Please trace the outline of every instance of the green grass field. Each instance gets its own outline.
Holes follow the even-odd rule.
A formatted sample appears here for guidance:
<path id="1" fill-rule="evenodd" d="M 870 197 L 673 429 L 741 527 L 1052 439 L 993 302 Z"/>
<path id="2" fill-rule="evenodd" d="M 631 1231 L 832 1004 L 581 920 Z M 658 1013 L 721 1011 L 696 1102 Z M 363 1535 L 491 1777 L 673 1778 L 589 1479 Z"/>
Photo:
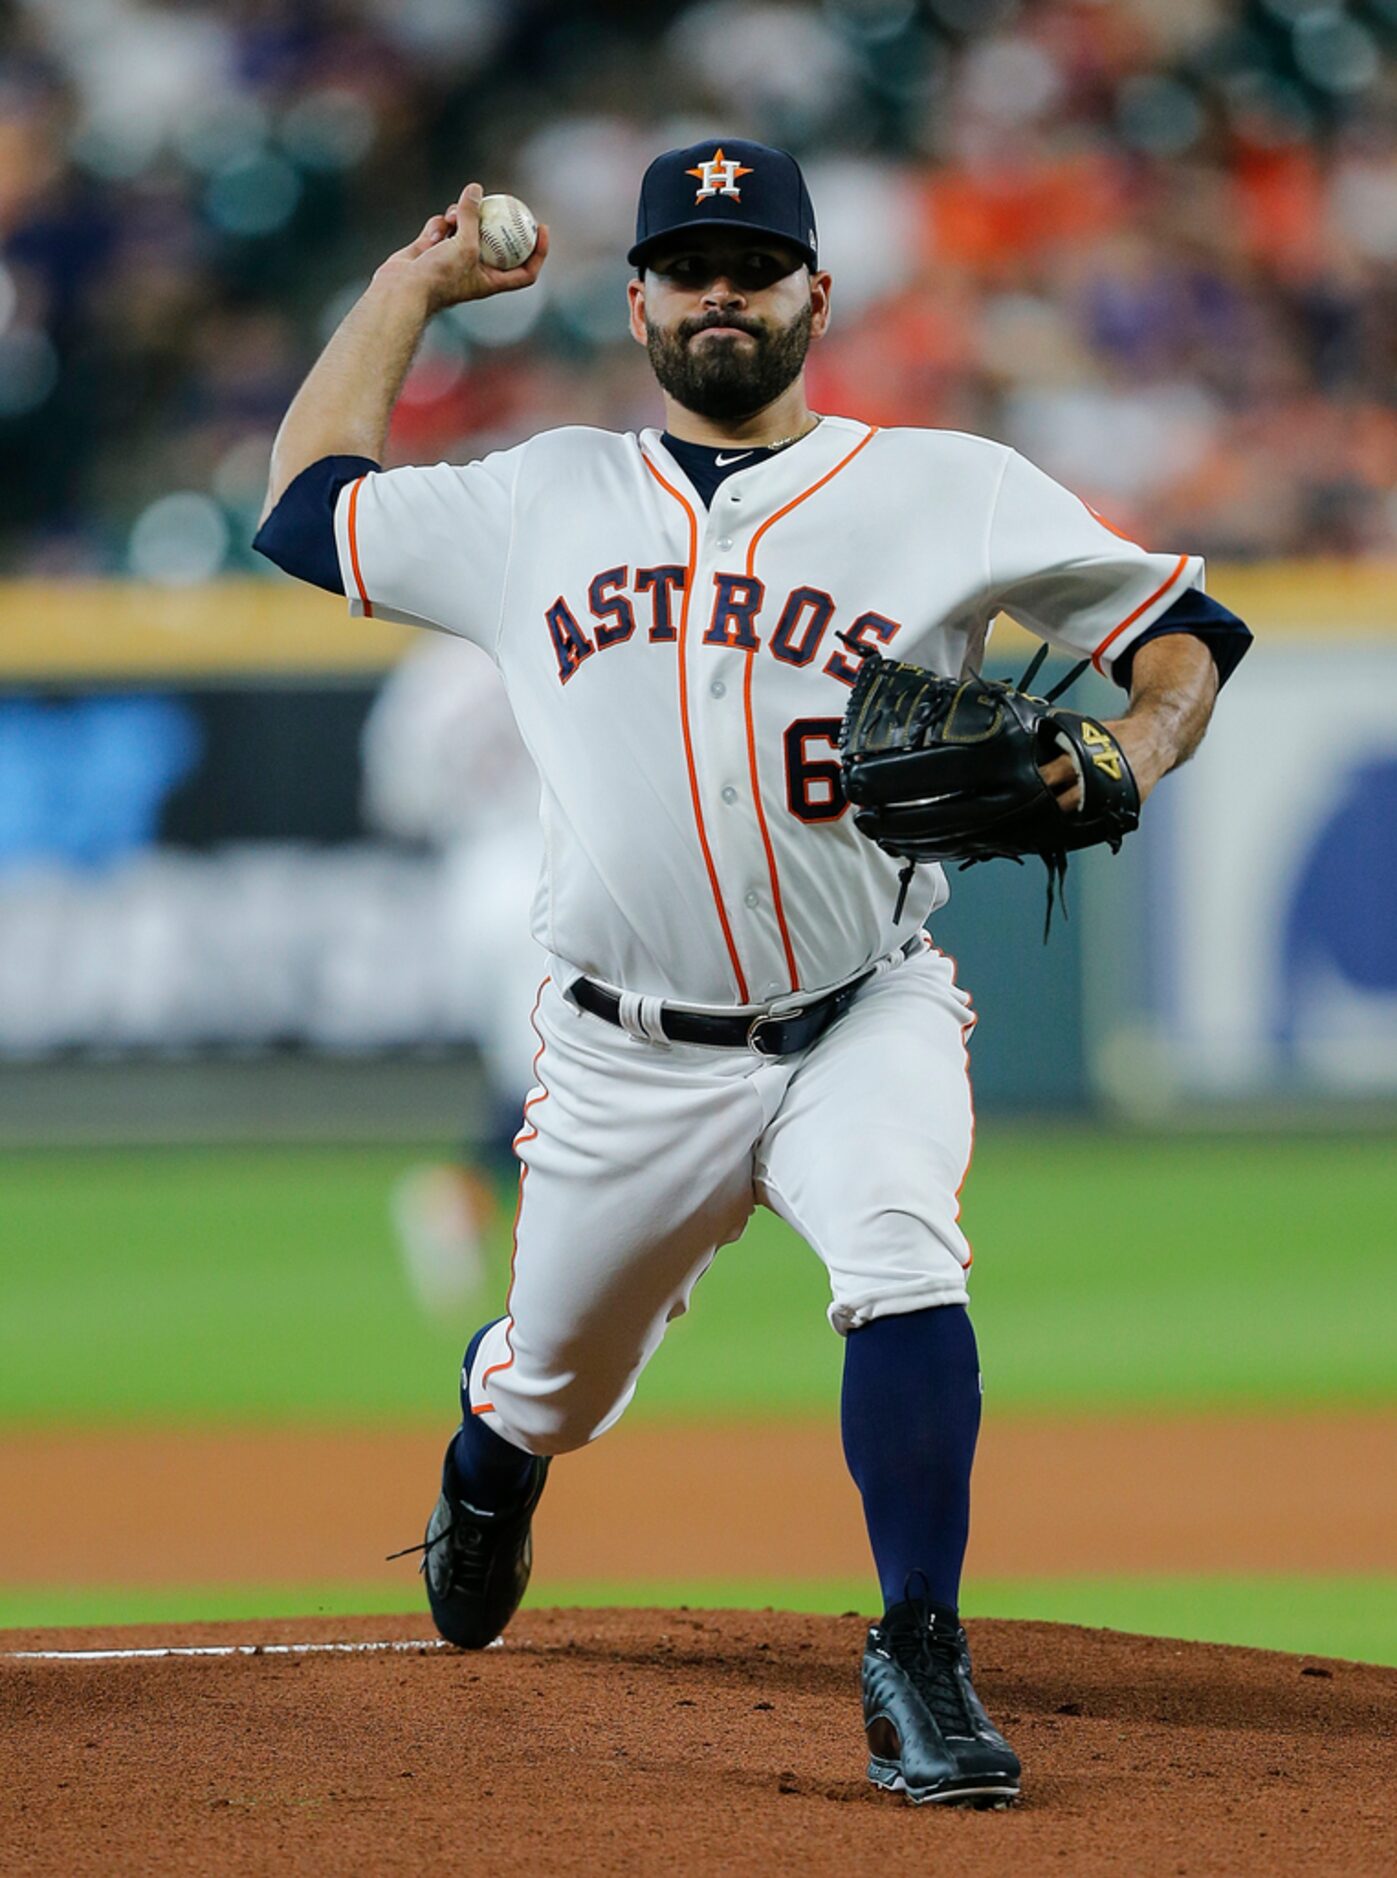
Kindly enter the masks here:
<path id="1" fill-rule="evenodd" d="M 1397 1664 L 1397 1577 L 1276 1577 L 990 1579 L 967 1587 L 966 1616 L 1028 1618 Z M 266 1617 L 420 1613 L 424 1636 L 432 1634 L 415 1578 L 309 1588 L 303 1585 L 117 1592 L 54 1590 L 0 1593 L 0 1628 L 147 1623 L 171 1624 Z M 688 1585 L 650 1581 L 550 1583 L 529 1594 L 528 1604 L 553 1607 L 622 1605 L 662 1608 L 788 1609 L 873 1616 L 868 1580 L 812 1581 L 796 1578 L 780 1581 L 710 1580 Z"/>
<path id="2" fill-rule="evenodd" d="M 399 1148 L 42 1152 L 0 1156 L 0 1426 L 372 1422 L 451 1416 L 462 1335 L 502 1299 L 508 1262 L 507 1224 L 491 1254 L 491 1287 L 460 1327 L 429 1328 L 414 1311 L 398 1272 L 385 1212 L 388 1185 L 412 1157 Z M 998 1408 L 1084 1412 L 1377 1406 L 1395 1399 L 1393 1254 L 1397 1240 L 1397 1151 L 1391 1138 L 1146 1139 L 984 1125 L 964 1209 L 977 1257 L 972 1289 L 989 1390 Z M 827 1289 L 815 1258 L 769 1216 L 759 1215 L 743 1241 L 723 1254 L 642 1383 L 635 1416 L 830 1415 L 837 1400 L 840 1345 L 823 1320 Z M 1397 1579 L 1028 1580 L 976 1586 L 971 1609 L 1397 1661 Z M 182 1593 L 65 1591 L 57 1575 L 52 1590 L 0 1590 L 0 1625 L 418 1608 L 413 1582 Z M 787 1584 L 547 1586 L 548 1601 L 767 1605 L 836 1610 L 866 1607 L 868 1587 L 792 1582 Z"/>
<path id="3" fill-rule="evenodd" d="M 1397 1241 L 1397 1152 L 1391 1139 L 1148 1140 L 983 1127 L 963 1214 L 977 1254 L 972 1287 L 988 1387 L 1000 1407 L 1073 1409 L 1371 1404 L 1395 1397 L 1393 1262 Z M 446 1331 L 423 1324 L 398 1277 L 385 1199 L 405 1152 L 356 1148 L 53 1153 L 0 1156 L 0 1230 L 4 1307 L 0 1317 L 0 1422 L 317 1420 L 372 1422 L 451 1413 L 461 1340 L 478 1316 Z M 825 1413 L 837 1395 L 840 1347 L 824 1320 L 827 1291 L 818 1261 L 764 1212 L 700 1284 L 689 1320 L 676 1326 L 642 1384 L 634 1414 Z M 501 1308 L 508 1264 L 507 1206 L 479 1316 Z"/>

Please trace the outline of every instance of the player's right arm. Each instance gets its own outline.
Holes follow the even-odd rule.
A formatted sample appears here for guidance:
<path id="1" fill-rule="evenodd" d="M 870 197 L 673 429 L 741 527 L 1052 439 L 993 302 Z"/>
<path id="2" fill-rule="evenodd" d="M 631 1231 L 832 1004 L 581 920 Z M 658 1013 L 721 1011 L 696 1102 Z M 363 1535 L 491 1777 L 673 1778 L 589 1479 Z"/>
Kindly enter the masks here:
<path id="1" fill-rule="evenodd" d="M 479 246 L 480 185 L 472 182 L 444 214 L 430 217 L 416 240 L 383 261 L 369 287 L 338 328 L 290 405 L 273 445 L 264 523 L 298 475 L 326 457 L 352 457 L 381 462 L 393 407 L 427 323 L 438 312 L 455 305 L 530 286 L 537 278 L 548 251 L 548 229 L 540 227 L 537 246 L 523 266 L 499 271 L 481 260 Z"/>
<path id="2" fill-rule="evenodd" d="M 387 259 L 328 345 L 287 412 L 274 446 L 266 509 L 253 546 L 287 573 L 349 599 L 351 612 L 433 627 L 473 639 L 493 655 L 501 619 L 521 452 L 503 452 L 475 463 L 380 469 L 392 410 L 426 323 L 437 310 L 531 285 L 547 253 L 547 230 L 541 230 L 534 254 L 518 269 L 497 270 L 481 262 L 479 252 L 479 186 L 472 183 L 443 215 L 430 218 L 415 242 Z"/>

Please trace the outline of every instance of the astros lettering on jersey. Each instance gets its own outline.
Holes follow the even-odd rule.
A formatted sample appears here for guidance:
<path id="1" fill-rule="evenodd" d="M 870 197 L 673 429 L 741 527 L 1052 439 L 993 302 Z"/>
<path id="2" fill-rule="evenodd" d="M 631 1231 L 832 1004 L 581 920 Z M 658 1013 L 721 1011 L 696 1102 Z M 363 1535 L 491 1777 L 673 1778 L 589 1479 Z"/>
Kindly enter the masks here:
<path id="1" fill-rule="evenodd" d="M 472 464 L 396 469 L 363 477 L 340 493 L 336 537 L 352 612 L 434 627 L 473 640 L 497 662 L 541 780 L 545 859 L 532 928 L 563 984 L 581 972 L 621 990 L 702 1007 L 750 1007 L 843 982 L 905 941 L 948 896 L 942 871 L 926 868 L 895 925 L 898 864 L 857 835 L 841 791 L 835 741 L 862 645 L 950 674 L 979 668 L 994 616 L 1002 610 L 1075 657 L 1091 656 L 1102 670 L 1204 573 L 1199 557 L 1148 554 L 1007 446 L 959 432 L 878 428 L 829 416 L 799 441 L 728 476 L 707 509 L 655 430 L 623 435 L 582 427 L 558 429 Z M 702 187 L 722 184 L 717 153 Z"/>

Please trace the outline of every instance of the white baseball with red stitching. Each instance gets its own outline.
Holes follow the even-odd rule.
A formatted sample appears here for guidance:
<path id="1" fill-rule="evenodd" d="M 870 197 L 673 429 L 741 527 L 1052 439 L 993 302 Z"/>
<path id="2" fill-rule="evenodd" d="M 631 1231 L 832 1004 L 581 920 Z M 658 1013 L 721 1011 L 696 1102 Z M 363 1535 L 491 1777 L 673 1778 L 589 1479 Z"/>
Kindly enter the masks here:
<path id="1" fill-rule="evenodd" d="M 514 195 L 492 194 L 484 197 L 480 205 L 480 250 L 482 257 L 489 265 L 502 270 L 509 270 L 522 265 L 534 251 L 538 235 L 538 223 L 529 207 Z"/>

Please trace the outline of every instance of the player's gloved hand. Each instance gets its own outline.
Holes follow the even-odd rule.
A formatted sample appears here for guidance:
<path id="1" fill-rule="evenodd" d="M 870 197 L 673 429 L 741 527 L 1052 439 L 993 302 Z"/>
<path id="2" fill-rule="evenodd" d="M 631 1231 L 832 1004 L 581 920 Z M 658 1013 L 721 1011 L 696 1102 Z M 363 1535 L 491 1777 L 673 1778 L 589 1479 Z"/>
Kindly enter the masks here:
<path id="1" fill-rule="evenodd" d="M 1062 685 L 1044 700 L 1026 691 L 1045 654 L 1036 659 L 1018 688 L 978 677 L 948 678 L 867 652 L 845 714 L 840 743 L 844 783 L 858 830 L 886 852 L 906 861 L 902 882 L 904 896 L 916 865 L 931 862 L 1042 858 L 1049 872 L 1049 918 L 1056 886 L 1064 882 L 1067 852 L 1102 843 L 1116 849 L 1138 822 L 1141 795 L 1122 745 L 1100 721 L 1053 705 Z"/>
<path id="2" fill-rule="evenodd" d="M 1176 759 L 1167 742 L 1160 738 L 1149 721 L 1140 716 L 1101 720 L 1102 725 L 1124 752 L 1142 804 Z M 1040 774 L 1064 812 L 1075 812 L 1084 805 L 1076 765 L 1066 756 L 1058 756 L 1040 766 Z"/>
<path id="3" fill-rule="evenodd" d="M 548 226 L 540 224 L 536 248 L 521 266 L 506 270 L 497 269 L 480 258 L 479 217 L 483 190 L 479 183 L 470 183 L 443 214 L 430 216 L 416 240 L 384 260 L 374 275 L 375 282 L 390 278 L 406 279 L 425 293 L 429 314 L 455 305 L 529 287 L 537 278 L 549 251 Z"/>

